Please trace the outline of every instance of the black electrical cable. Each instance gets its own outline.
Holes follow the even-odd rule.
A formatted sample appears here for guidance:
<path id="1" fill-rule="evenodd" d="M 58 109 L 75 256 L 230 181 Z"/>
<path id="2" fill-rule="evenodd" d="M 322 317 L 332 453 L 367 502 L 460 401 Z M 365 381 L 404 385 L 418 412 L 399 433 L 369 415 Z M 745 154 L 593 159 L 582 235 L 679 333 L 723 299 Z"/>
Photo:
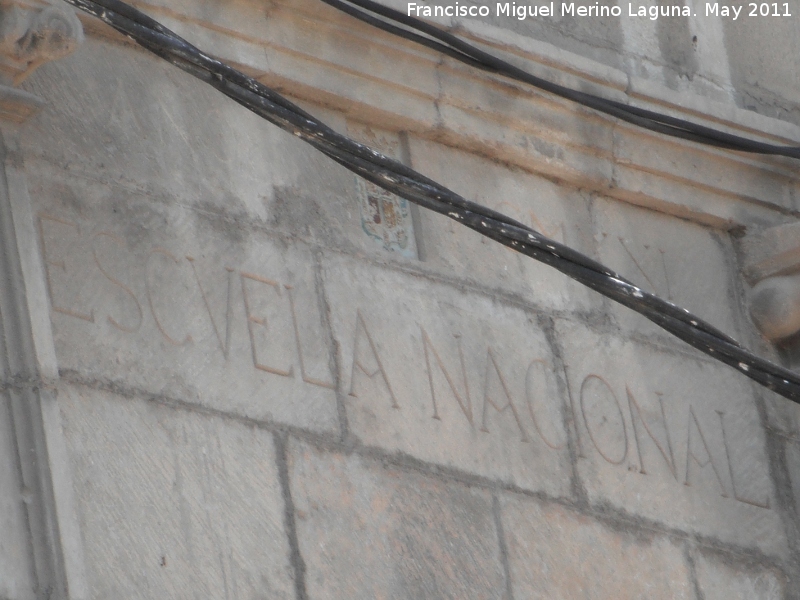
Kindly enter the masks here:
<path id="1" fill-rule="evenodd" d="M 652 111 L 639 108 L 566 87 L 533 75 L 493 55 L 486 52 L 454 35 L 431 24 L 371 0 L 320 0 L 332 7 L 381 30 L 425 46 L 482 70 L 503 75 L 511 79 L 522 82 L 627 122 L 663 134 L 721 148 L 746 152 L 800 158 L 800 147 L 774 145 L 753 140 Z"/>
<path id="2" fill-rule="evenodd" d="M 410 168 L 336 132 L 266 86 L 204 53 L 152 19 L 119 0 L 64 0 L 70 4 L 97 17 L 157 55 L 212 86 L 243 106 L 281 128 L 297 136 L 354 173 L 410 201 L 449 217 L 490 238 L 559 270 L 574 279 L 642 315 L 692 346 L 733 367 L 762 385 L 795 402 L 800 403 L 800 376 L 753 354 L 719 330 L 683 309 L 641 289 L 615 272 L 586 256 L 500 213 L 470 201 Z"/>

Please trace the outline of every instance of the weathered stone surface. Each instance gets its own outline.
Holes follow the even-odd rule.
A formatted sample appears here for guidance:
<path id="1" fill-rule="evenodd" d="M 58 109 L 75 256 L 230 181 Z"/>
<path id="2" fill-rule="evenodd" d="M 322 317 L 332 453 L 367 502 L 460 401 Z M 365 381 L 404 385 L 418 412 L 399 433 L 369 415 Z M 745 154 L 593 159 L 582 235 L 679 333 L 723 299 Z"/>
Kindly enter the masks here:
<path id="1" fill-rule="evenodd" d="M 792 17 L 772 17 L 750 16 L 753 5 L 743 5 L 742 15 L 747 13 L 747 17 L 736 20 L 722 19 L 725 35 L 727 55 L 731 66 L 731 77 L 739 98 L 740 105 L 764 114 L 781 118 L 786 121 L 800 124 L 798 84 L 800 80 L 798 61 L 800 46 L 797 34 L 797 5 L 790 3 L 785 8 L 782 2 L 776 7 L 769 5 L 769 9 L 778 8 L 781 15 L 786 8 Z M 777 55 L 783 58 L 776 60 Z"/>
<path id="2" fill-rule="evenodd" d="M 501 516 L 507 544 L 513 593 L 515 598 L 531 598 L 634 599 L 645 598 L 664 599 L 679 598 L 694 599 L 688 566 L 680 546 L 667 538 L 647 532 L 614 532 L 596 521 L 556 505 L 543 506 L 539 502 L 506 494 L 501 500 Z"/>
<path id="3" fill-rule="evenodd" d="M 348 598 L 370 600 L 377 598 L 505 598 L 505 585 L 498 537 L 492 512 L 492 501 L 488 493 L 396 470 L 385 469 L 370 461 L 316 450 L 305 444 L 292 442 L 289 454 L 289 471 L 300 550 L 306 565 L 306 581 L 309 597 L 316 600 Z"/>
<path id="4" fill-rule="evenodd" d="M 333 376 L 316 288 L 312 254 L 304 244 L 271 238 L 245 225 L 172 204 L 155 203 L 116 188 L 86 184 L 80 197 L 67 188 L 41 187 L 36 207 L 42 255 L 49 289 L 55 344 L 60 368 L 90 379 L 97 378 L 258 419 L 268 419 L 318 430 L 338 429 Z"/>
<path id="5" fill-rule="evenodd" d="M 787 436 L 783 441 L 785 445 L 786 459 L 787 467 L 789 471 L 790 481 L 794 498 L 795 507 L 800 515 L 800 437 L 791 436 Z"/>
<path id="6" fill-rule="evenodd" d="M 53 66 L 46 65 L 24 85 L 26 90 L 47 95 L 55 86 L 60 98 L 32 120 L 24 142 L 27 162 L 37 177 L 54 176 L 78 198 L 85 195 L 84 188 L 92 181 L 101 181 L 119 188 L 220 213 L 292 235 L 362 251 L 374 251 L 374 243 L 363 231 L 357 201 L 357 177 L 293 136 L 282 131 L 220 95 L 217 91 L 151 56 L 91 40 L 73 56 Z M 311 110 L 325 118 L 339 131 L 346 132 L 346 119 L 315 107 Z M 70 181 L 70 172 L 78 176 Z"/>
<path id="7" fill-rule="evenodd" d="M 28 521 L 25 508 L 25 496 L 19 474 L 18 451 L 14 443 L 15 438 L 9 403 L 8 393 L 0 392 L 0 533 L 0 598 L 27 600 L 34 598 L 34 586 L 30 530 L 26 525 Z"/>
<path id="8" fill-rule="evenodd" d="M 79 387 L 61 387 L 59 401 L 74 472 L 92 596 L 97 599 L 143 597 L 162 598 L 239 597 L 294 598 L 274 444 L 271 434 L 242 424 Z"/>
<path id="9" fill-rule="evenodd" d="M 604 188 L 614 172 L 613 163 L 608 160 L 613 148 L 612 123 L 601 116 L 587 114 L 579 121 L 574 118 L 582 110 L 574 104 L 526 89 L 517 91 L 501 80 L 493 85 L 488 83 L 476 87 L 476 82 L 462 66 L 452 69 L 442 69 L 441 82 L 443 93 L 439 104 L 440 126 L 443 130 L 435 139 L 465 150 L 490 148 L 493 158 L 551 178 L 568 181 L 581 187 Z"/>
<path id="10" fill-rule="evenodd" d="M 324 261 L 325 288 L 332 311 L 332 326 L 337 343 L 342 385 L 350 431 L 364 443 L 513 484 L 558 495 L 568 493 L 571 473 L 559 386 L 550 349 L 536 315 L 477 294 L 457 290 L 422 277 L 383 269 L 343 257 L 331 257 Z"/>
<path id="11" fill-rule="evenodd" d="M 705 600 L 780 600 L 784 598 L 784 580 L 772 570 L 747 568 L 725 564 L 718 559 L 700 555 L 695 561 L 698 583 Z"/>
<path id="12" fill-rule="evenodd" d="M 2 24 L 0 24 L 0 73 L 7 82 L 17 85 L 39 66 L 49 61 L 56 60 L 70 54 L 82 43 L 84 38 L 82 26 L 72 8 L 63 4 L 43 3 L 27 0 L 13 3 L 5 2 L 0 9 L 2 13 Z"/>
<path id="13" fill-rule="evenodd" d="M 751 284 L 768 277 L 793 273 L 800 269 L 800 223 L 792 222 L 761 230 L 756 229 L 741 239 L 740 247 L 743 255 L 742 260 L 742 272 Z"/>
<path id="14" fill-rule="evenodd" d="M 30 127 L 24 146 L 41 237 L 22 254 L 45 269 L 61 374 L 248 417 L 325 433 L 339 432 L 334 387 L 343 400 L 354 456 L 376 448 L 553 497 L 587 491 L 587 517 L 506 494 L 502 509 L 516 597 L 693 597 L 679 544 L 661 536 L 664 529 L 738 546 L 763 564 L 786 554 L 786 532 L 776 514 L 773 484 L 749 382 L 731 371 L 678 353 L 683 346 L 624 309 L 611 308 L 621 340 L 593 335 L 578 323 L 602 322 L 604 302 L 558 274 L 432 215 L 415 224 L 404 209 L 304 145 L 154 58 L 115 42 L 93 40 L 64 64 L 43 66 L 24 86 L 52 102 Z M 737 274 L 725 230 L 787 222 L 798 201 L 797 175 L 788 161 L 729 153 L 671 141 L 473 69 L 361 25 L 314 0 L 237 1 L 155 0 L 144 8 L 208 50 L 313 105 L 309 111 L 451 186 L 610 264 L 647 288 L 683 304 L 733 335 L 750 331 L 732 283 Z M 157 597 L 293 596 L 271 435 L 216 419 L 73 388 L 62 402 L 77 473 L 88 565 L 98 598 L 138 594 Z M 404 471 L 384 470 L 370 459 L 338 456 L 290 441 L 292 482 L 309 597 L 503 597 L 505 589 L 489 494 Z M 763 57 L 774 55 L 771 38 L 744 62 L 750 96 L 736 97 L 724 44 L 751 51 L 720 19 L 507 19 L 448 21 L 463 35 L 554 81 L 780 143 L 798 135 L 784 120 L 753 117 L 733 104 L 773 108 L 776 75 L 791 72 L 791 60 L 770 71 Z M 706 596 L 768 596 L 782 581 L 704 555 L 697 559 L 697 579 Z M 0 508 L 14 519 L 24 517 L 11 462 L 0 467 Z M 16 534 L 5 522 L 0 544 L 0 596 L 27 576 L 22 566 L 8 579 L 3 556 Z M 627 513 L 629 531 L 662 530 L 661 534 L 622 533 L 592 520 L 599 511 Z M 555 336 L 568 372 L 558 372 L 546 336 L 551 312 L 565 319 Z M 591 202 L 595 192 L 720 228 L 715 230 L 600 198 Z M 788 445 L 786 458 L 796 493 L 798 450 Z M 344 257 L 339 252 L 371 256 L 380 266 Z M 503 302 L 474 291 L 475 286 L 497 291 Z M 566 442 L 571 435 L 577 466 L 570 463 Z M 325 330 L 329 308 L 336 346 Z M 669 350 L 640 345 L 643 335 Z M 756 87 L 753 72 L 761 72 L 768 87 Z M 194 439 L 220 440 L 196 450 Z M 519 308 L 529 302 L 545 316 Z M 790 418 L 781 431 L 797 432 Z M 20 111 L 15 96 L 5 108 Z"/>
<path id="15" fill-rule="evenodd" d="M 187 202 L 200 202 L 222 208 L 227 212 L 268 220 L 266 197 L 272 201 L 274 188 L 292 188 L 301 172 L 308 168 L 308 178 L 320 170 L 305 160 L 315 152 L 309 148 L 303 156 L 303 144 L 228 100 L 212 89 L 155 57 L 91 39 L 72 56 L 56 64 L 44 66 L 24 84 L 24 89 L 45 95 L 54 87 L 59 90 L 59 99 L 33 120 L 24 142 L 28 159 L 41 157 L 60 166 L 67 164 L 99 179 Z"/>
<path id="16" fill-rule="evenodd" d="M 800 275 L 770 277 L 761 281 L 753 287 L 750 297 L 750 314 L 754 323 L 765 338 L 772 341 L 777 341 L 791 337 L 800 331 Z"/>
<path id="17" fill-rule="evenodd" d="M 703 167 L 689 171 L 697 180 L 685 177 L 685 169 L 671 168 L 684 160 L 686 145 L 665 144 L 659 135 L 640 137 L 633 127 L 620 129 L 628 142 L 607 143 L 612 121 L 585 111 L 564 110 L 564 103 L 508 90 L 506 84 L 488 79 L 467 68 L 436 68 L 437 55 L 360 28 L 345 16 L 310 2 L 275 3 L 269 7 L 196 3 L 156 13 L 217 56 L 225 57 L 279 89 L 287 89 L 305 99 L 334 108 L 379 128 L 407 131 L 492 157 L 550 177 L 622 198 L 641 197 L 678 216 L 712 219 L 716 225 L 778 222 L 777 214 L 760 201 L 795 203 L 794 175 L 763 164 L 705 153 L 694 163 L 718 162 L 722 174 L 708 187 Z M 344 199 L 353 195 L 352 178 L 298 141 L 283 138 L 271 127 L 226 101 L 212 100 L 214 92 L 150 58 L 92 42 L 80 58 L 35 75 L 28 89 L 45 92 L 56 85 L 65 97 L 41 123 L 29 145 L 31 153 L 73 163 L 76 155 L 94 171 L 117 171 L 120 178 L 141 185 L 144 181 L 193 198 L 195 189 L 255 214 L 266 214 L 274 197 L 266 179 L 273 178 L 310 199 L 324 198 L 333 208 L 314 228 L 338 224 L 347 210 Z M 755 130 L 783 133 L 786 123 L 766 118 L 751 123 L 748 114 L 729 103 L 711 107 L 661 85 L 637 78 L 586 59 L 573 66 L 574 55 L 542 42 L 533 50 L 517 37 L 499 45 L 526 58 L 538 52 L 537 61 L 555 73 L 578 72 L 589 82 L 566 82 L 585 90 L 599 83 L 601 96 L 627 101 L 620 93 L 620 79 L 636 87 L 637 100 L 663 111 L 663 101 L 681 117 L 724 114 L 725 124 L 748 136 Z M 124 151 L 123 131 L 138 148 L 121 170 L 108 158 Z M 108 132 L 101 144 L 82 144 L 86 129 Z M 733 201 L 728 183 L 733 178 L 750 187 Z M 758 192 L 776 181 L 783 181 L 780 193 L 765 198 Z M 81 115 L 86 128 L 76 129 L 73 115 L 92 105 L 92 114 Z M 505 31 L 483 25 L 495 46 Z M 638 166 L 639 154 L 658 159 Z M 492 88 L 489 103 L 476 91 Z M 619 161 L 612 160 L 617 145 L 624 149 Z M 142 102 L 128 102 L 135 93 L 146 97 Z M 163 156 L 153 149 L 153 140 L 166 151 Z M 229 168 L 232 161 L 248 167 L 241 170 Z M 187 22 L 178 15 L 183 10 L 192 15 Z M 470 36 L 485 37 L 482 31 L 470 30 Z M 279 144 L 290 152 L 272 152 Z M 54 133 L 63 140 L 54 145 Z"/>
<path id="18" fill-rule="evenodd" d="M 739 329 L 735 315 L 737 303 L 731 280 L 731 248 L 723 244 L 713 230 L 644 209 L 598 197 L 593 204 L 595 232 L 600 260 L 644 289 L 687 309 L 733 337 L 737 337 Z M 675 339 L 643 317 L 615 303 L 610 303 L 613 316 L 627 333 L 655 334 L 670 340 Z"/>
<path id="19" fill-rule="evenodd" d="M 592 255 L 591 221 L 586 200 L 579 192 L 558 186 L 544 179 L 506 168 L 444 146 L 410 138 L 412 165 L 426 175 L 448 186 L 465 197 L 505 214 L 537 230 L 543 234 Z M 464 228 L 458 223 L 446 217 L 426 211 L 421 213 L 424 236 L 424 258 L 427 263 L 444 274 L 470 280 L 479 284 L 517 293 L 527 300 L 553 309 L 592 310 L 600 307 L 600 297 L 551 268 Z"/>
<path id="20" fill-rule="evenodd" d="M 640 191 L 674 204 L 691 206 L 693 199 L 686 197 L 669 198 L 671 191 L 687 185 L 696 190 L 699 198 L 703 198 L 711 190 L 727 195 L 726 204 L 731 204 L 730 196 L 746 199 L 754 198 L 787 208 L 791 207 L 794 177 L 786 173 L 762 169 L 746 161 L 741 161 L 735 168 L 731 163 L 732 157 L 726 154 L 716 155 L 709 153 L 705 146 L 673 139 L 660 144 L 654 134 L 646 132 L 634 126 L 624 126 L 615 130 L 615 157 L 619 163 L 614 184 L 635 191 L 635 187 L 626 182 L 625 170 L 629 167 L 640 173 L 642 185 Z M 713 104 L 708 107 L 708 113 L 713 114 Z M 642 92 L 646 90 L 641 88 L 636 92 Z M 711 127 L 719 125 L 710 122 Z M 738 218 L 731 212 L 731 218 Z"/>
<path id="21" fill-rule="evenodd" d="M 568 367 L 572 411 L 578 424 L 579 474 L 593 504 L 608 504 L 681 530 L 690 531 L 740 545 L 757 547 L 770 554 L 786 553 L 785 531 L 774 508 L 776 504 L 765 446 L 765 436 L 748 382 L 734 371 L 722 365 L 611 336 L 597 334 L 577 324 L 558 322 L 556 327 L 564 347 L 564 359 Z"/>

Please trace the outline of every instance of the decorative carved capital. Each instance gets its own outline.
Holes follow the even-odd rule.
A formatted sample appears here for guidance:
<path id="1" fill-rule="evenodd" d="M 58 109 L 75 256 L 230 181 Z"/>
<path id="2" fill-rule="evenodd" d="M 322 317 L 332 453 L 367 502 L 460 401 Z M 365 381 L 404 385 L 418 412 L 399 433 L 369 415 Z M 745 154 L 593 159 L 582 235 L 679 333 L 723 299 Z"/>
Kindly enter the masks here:
<path id="1" fill-rule="evenodd" d="M 750 311 L 753 321 L 763 335 L 771 341 L 778 341 L 794 336 L 800 332 L 800 223 L 793 223 L 774 227 L 749 236 L 742 241 L 745 258 L 744 276 L 753 285 L 750 300 Z"/>
<path id="2" fill-rule="evenodd" d="M 73 10 L 66 5 L 61 6 L 40 0 L 0 0 L 0 75 L 13 85 L 17 85 L 43 63 L 64 57 L 73 52 L 84 39 L 83 28 Z"/>

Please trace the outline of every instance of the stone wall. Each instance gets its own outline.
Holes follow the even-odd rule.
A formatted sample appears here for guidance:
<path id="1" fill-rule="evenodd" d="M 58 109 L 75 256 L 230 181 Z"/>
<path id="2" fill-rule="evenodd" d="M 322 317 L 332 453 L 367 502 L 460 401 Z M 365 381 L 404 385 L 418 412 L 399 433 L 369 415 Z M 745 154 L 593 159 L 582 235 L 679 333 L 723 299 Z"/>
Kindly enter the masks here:
<path id="1" fill-rule="evenodd" d="M 800 413 L 795 406 L 681 343 L 645 320 L 547 268 L 377 189 L 189 77 L 86 18 L 86 40 L 74 54 L 42 66 L 14 89 L 37 116 L 4 128 L 3 226 L 0 371 L 5 401 L 0 419 L 0 580 L 0 598 L 178 598 L 764 598 L 800 598 Z M 187 1 L 140 6 L 189 39 L 290 95 L 338 130 L 369 144 L 467 196 L 518 219 L 620 271 L 647 289 L 688 308 L 769 358 L 791 364 L 793 345 L 764 340 L 748 317 L 753 268 L 769 259 L 752 239 L 798 221 L 800 182 L 794 162 L 709 149 L 644 132 L 368 29 L 311 0 L 256 3 Z M 791 114 L 742 110 L 756 61 L 769 62 L 768 46 L 753 45 L 746 62 L 742 30 L 720 19 L 644 23 L 615 19 L 573 23 L 463 20 L 458 31 L 539 74 L 580 88 L 777 143 L 800 142 Z M 690 60 L 673 32 L 685 30 L 715 39 L 714 51 Z M 765 75 L 764 88 L 790 106 L 795 94 L 780 65 Z M 781 22 L 782 47 L 789 48 L 798 25 Z M 719 80 L 721 60 L 738 64 Z"/>

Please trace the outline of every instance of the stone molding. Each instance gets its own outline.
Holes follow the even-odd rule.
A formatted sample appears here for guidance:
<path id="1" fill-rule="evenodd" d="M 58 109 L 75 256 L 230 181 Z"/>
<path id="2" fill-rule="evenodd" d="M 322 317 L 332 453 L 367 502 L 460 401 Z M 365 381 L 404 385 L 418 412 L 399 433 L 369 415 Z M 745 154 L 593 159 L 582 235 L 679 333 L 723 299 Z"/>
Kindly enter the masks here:
<path id="1" fill-rule="evenodd" d="M 400 130 L 498 160 L 526 170 L 607 196 L 726 230 L 758 224 L 767 227 L 795 221 L 800 214 L 800 176 L 791 160 L 729 152 L 701 146 L 638 129 L 534 89 L 474 69 L 366 26 L 314 0 L 274 0 L 266 5 L 245 2 L 221 5 L 205 1 L 176 4 L 163 0 L 133 3 L 204 49 L 296 99 L 331 108 L 351 120 L 382 129 Z M 780 144 L 800 143 L 800 127 L 692 93 L 678 92 L 565 50 L 481 22 L 465 20 L 452 23 L 458 33 L 537 75 L 619 101 L 664 112 L 755 139 Z M 126 41 L 97 20 L 84 18 L 84 25 L 90 35 Z"/>
<path id="2" fill-rule="evenodd" d="M 23 163 L 15 136 L 4 132 L 0 137 L 0 279 L 10 285 L 0 287 L 0 421 L 7 419 L 5 426 L 11 431 L 13 454 L 0 458 L 13 464 L 18 475 L 14 485 L 1 490 L 8 504 L 18 500 L 25 543 L 26 568 L 17 570 L 8 584 L 28 598 L 26 587 L 37 597 L 68 598 L 78 600 L 88 597 L 85 581 L 82 546 L 73 497 L 72 483 L 57 401 L 58 368 L 50 322 L 44 275 L 39 261 L 33 215 Z"/>
<path id="3" fill-rule="evenodd" d="M 0 457 L 16 476 L 0 492 L 7 506 L 15 507 L 9 518 L 16 533 L 17 556 L 0 556 L 0 561 L 12 560 L 11 564 L 0 565 L 5 572 L 4 590 L 12 590 L 12 597 L 87 598 L 82 547 L 73 498 L 73 489 L 57 401 L 58 369 L 50 324 L 48 305 L 22 155 L 18 145 L 19 131 L 13 125 L 23 123 L 45 105 L 44 99 L 14 87 L 43 63 L 70 55 L 83 40 L 83 27 L 71 9 L 42 2 L 0 0 L 0 241 L 0 281 L 6 283 L 0 289 L 0 424 L 10 437 L 10 453 Z"/>

